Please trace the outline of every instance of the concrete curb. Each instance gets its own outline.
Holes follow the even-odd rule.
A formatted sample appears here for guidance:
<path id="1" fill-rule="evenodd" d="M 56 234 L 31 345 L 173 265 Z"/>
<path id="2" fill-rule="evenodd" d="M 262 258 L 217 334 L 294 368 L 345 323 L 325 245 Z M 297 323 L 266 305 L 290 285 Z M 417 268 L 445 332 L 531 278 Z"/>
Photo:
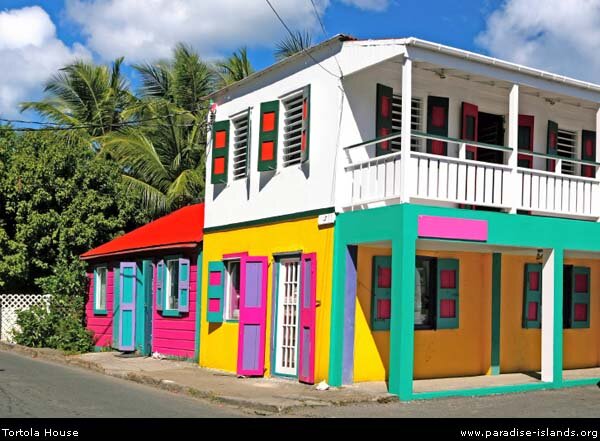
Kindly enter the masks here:
<path id="1" fill-rule="evenodd" d="M 202 390 L 137 372 L 125 372 L 106 369 L 97 363 L 82 360 L 73 356 L 66 355 L 58 350 L 42 348 L 31 348 L 15 344 L 0 342 L 0 350 L 8 351 L 35 358 L 94 371 L 112 377 L 134 382 L 152 387 L 198 399 L 210 401 L 216 403 L 254 411 L 258 413 L 283 414 L 291 413 L 295 410 L 312 407 L 344 406 L 365 403 L 389 403 L 397 400 L 396 396 L 390 394 L 362 399 L 353 398 L 345 399 L 336 399 L 323 401 L 311 400 L 303 401 L 299 404 L 286 404 L 278 405 L 265 403 L 243 398 L 219 395 L 212 391 Z"/>

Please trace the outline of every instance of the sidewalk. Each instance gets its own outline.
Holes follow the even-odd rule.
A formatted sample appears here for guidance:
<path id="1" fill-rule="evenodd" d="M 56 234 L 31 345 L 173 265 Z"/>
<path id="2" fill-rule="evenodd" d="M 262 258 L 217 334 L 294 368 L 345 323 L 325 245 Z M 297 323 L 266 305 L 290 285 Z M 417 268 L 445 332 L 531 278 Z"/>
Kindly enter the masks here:
<path id="1" fill-rule="evenodd" d="M 315 385 L 305 385 L 294 381 L 271 378 L 237 378 L 235 374 L 209 369 L 200 368 L 195 363 L 156 359 L 148 357 L 120 357 L 120 352 L 103 352 L 66 356 L 59 351 L 46 349 L 34 349 L 0 342 L 0 350 L 13 351 L 36 358 L 76 366 L 112 376 L 199 398 L 260 412 L 277 413 L 287 413 L 299 408 L 325 406 L 337 406 L 361 403 L 394 401 L 396 397 L 387 393 L 386 383 L 366 383 L 321 391 L 317 390 Z"/>

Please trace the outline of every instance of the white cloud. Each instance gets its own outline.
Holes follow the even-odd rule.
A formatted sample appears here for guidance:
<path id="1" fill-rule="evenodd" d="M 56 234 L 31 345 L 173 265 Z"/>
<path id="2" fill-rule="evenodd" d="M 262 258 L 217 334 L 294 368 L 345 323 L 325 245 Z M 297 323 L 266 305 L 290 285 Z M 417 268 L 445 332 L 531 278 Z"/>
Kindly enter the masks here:
<path id="1" fill-rule="evenodd" d="M 62 41 L 57 38 L 55 26 L 48 14 L 41 8 L 36 6 L 19 9 L 0 11 L 0 114 L 4 117 L 14 117 L 18 115 L 18 103 L 40 95 L 44 84 L 48 77 L 62 67 L 77 58 L 85 58 L 90 55 L 85 48 L 77 44 L 72 47 L 67 47 Z"/>
<path id="2" fill-rule="evenodd" d="M 485 30 L 475 40 L 494 56 L 528 66 L 535 67 L 593 82 L 600 83 L 600 4 L 600 0 L 580 0 L 576 2 L 563 0 L 508 0 L 488 17 Z"/>
<path id="3" fill-rule="evenodd" d="M 357 7 L 364 10 L 368 10 L 380 12 L 386 10 L 389 5 L 389 0 L 340 0 L 345 4 Z"/>
<path id="4" fill-rule="evenodd" d="M 215 1 L 199 0 L 67 0 L 66 7 L 68 17 L 80 25 L 89 47 L 106 60 L 124 55 L 129 62 L 167 57 L 177 42 L 191 43 L 204 57 L 214 56 L 243 45 L 254 47 L 273 47 L 276 41 L 285 36 L 286 32 L 264 0 L 219 0 Z M 310 2 L 294 0 L 271 0 L 272 4 L 290 27 L 294 29 L 318 31 L 318 23 Z M 318 10 L 322 14 L 329 5 L 330 0 L 315 0 Z"/>

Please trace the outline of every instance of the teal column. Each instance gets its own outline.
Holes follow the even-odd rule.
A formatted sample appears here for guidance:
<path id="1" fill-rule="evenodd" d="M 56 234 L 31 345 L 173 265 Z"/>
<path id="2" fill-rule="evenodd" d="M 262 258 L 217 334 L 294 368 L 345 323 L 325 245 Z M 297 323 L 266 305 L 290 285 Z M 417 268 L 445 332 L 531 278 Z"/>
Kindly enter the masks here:
<path id="1" fill-rule="evenodd" d="M 203 252 L 204 251 L 200 250 L 197 257 L 197 273 L 196 306 L 196 314 L 195 337 L 195 349 L 194 360 L 199 364 L 200 354 L 200 348 L 201 314 L 202 299 L 201 295 L 202 291 L 202 272 L 203 256 Z"/>
<path id="2" fill-rule="evenodd" d="M 346 246 L 342 241 L 340 237 L 343 233 L 343 227 L 336 226 L 334 232 L 334 237 L 332 287 L 332 301 L 330 339 L 330 355 L 329 364 L 328 381 L 331 386 L 338 387 L 342 386 L 343 374 L 344 323 L 345 307 L 345 272 Z"/>
<path id="3" fill-rule="evenodd" d="M 501 261 L 502 257 L 501 253 L 493 253 L 492 258 L 492 308 L 491 313 L 492 317 L 491 330 L 491 375 L 500 375 L 500 342 L 501 320 Z"/>
<path id="4" fill-rule="evenodd" d="M 400 226 L 400 235 L 392 239 L 392 273 L 390 339 L 389 386 L 389 392 L 398 395 L 401 400 L 412 400 L 413 392 L 414 338 L 414 302 L 415 280 L 416 232 L 417 228 L 416 215 L 405 211 Z"/>

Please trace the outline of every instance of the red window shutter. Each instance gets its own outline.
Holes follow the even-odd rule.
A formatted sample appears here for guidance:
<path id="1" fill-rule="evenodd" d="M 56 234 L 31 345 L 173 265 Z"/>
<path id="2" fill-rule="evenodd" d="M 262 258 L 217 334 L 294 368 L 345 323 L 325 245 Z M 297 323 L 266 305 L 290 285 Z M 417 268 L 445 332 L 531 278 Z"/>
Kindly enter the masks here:
<path id="1" fill-rule="evenodd" d="M 581 160 L 591 161 L 596 162 L 596 132 L 592 131 L 582 130 L 582 153 Z M 582 176 L 587 177 L 595 177 L 595 167 L 590 165 L 582 165 Z"/>
<path id="2" fill-rule="evenodd" d="M 278 131 L 279 107 L 279 101 L 272 101 L 261 104 L 260 117 L 259 150 L 258 171 L 268 171 L 277 169 L 277 153 Z"/>
<path id="3" fill-rule="evenodd" d="M 535 120 L 534 116 L 528 115 L 519 115 L 518 138 L 518 150 L 524 150 L 533 151 L 534 139 L 534 122 Z M 533 168 L 533 156 L 519 153 L 518 156 L 518 163 L 519 167 L 529 168 Z"/>
<path id="4" fill-rule="evenodd" d="M 377 84 L 376 127 L 376 137 L 382 137 L 392 134 L 392 113 L 393 89 L 387 86 L 381 84 Z M 376 145 L 376 156 L 378 156 L 390 153 L 391 142 L 389 140 L 381 142 Z"/>
<path id="5" fill-rule="evenodd" d="M 227 183 L 228 174 L 227 170 L 229 143 L 229 120 L 226 120 L 213 123 L 212 161 L 211 180 L 211 184 L 223 184 Z"/>
<path id="6" fill-rule="evenodd" d="M 427 132 L 430 134 L 446 137 L 448 137 L 448 119 L 449 99 L 445 97 L 428 96 L 427 110 L 428 114 L 427 123 Z M 443 141 L 433 140 L 427 140 L 427 152 L 429 153 L 441 155 L 447 155 L 447 143 Z"/>
<path id="7" fill-rule="evenodd" d="M 478 106 L 463 101 L 462 106 L 462 126 L 461 135 L 462 139 L 472 141 L 478 141 L 478 117 L 479 115 Z M 466 153 L 467 159 L 477 160 L 477 147 L 473 146 L 466 146 Z"/>

